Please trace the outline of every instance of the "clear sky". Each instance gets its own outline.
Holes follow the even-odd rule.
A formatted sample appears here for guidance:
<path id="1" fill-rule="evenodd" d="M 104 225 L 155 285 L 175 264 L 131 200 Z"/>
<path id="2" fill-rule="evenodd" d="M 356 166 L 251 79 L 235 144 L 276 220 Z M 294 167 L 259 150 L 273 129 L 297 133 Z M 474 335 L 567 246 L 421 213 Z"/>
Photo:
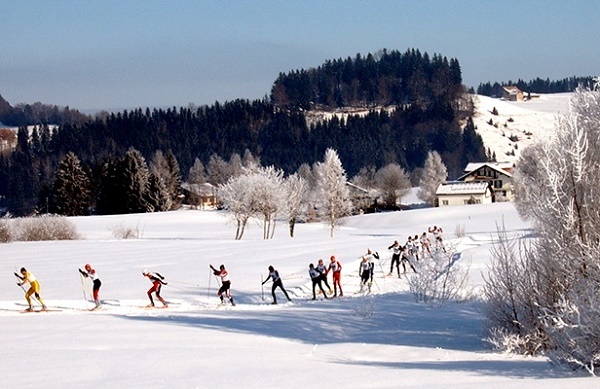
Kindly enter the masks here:
<path id="1" fill-rule="evenodd" d="M 279 72 L 318 66 L 326 60 L 375 52 L 383 48 L 404 51 L 409 48 L 456 58 L 461 64 L 464 84 L 476 87 L 480 82 L 541 78 L 599 75 L 600 0 L 561 1 L 549 0 L 484 0 L 336 1 L 320 0 L 216 1 L 150 0 L 54 1 L 0 0 L 0 94 L 12 104 L 38 101 L 86 110 L 156 106 L 186 106 L 191 103 L 199 105 L 239 98 L 260 98 L 266 95 Z"/>

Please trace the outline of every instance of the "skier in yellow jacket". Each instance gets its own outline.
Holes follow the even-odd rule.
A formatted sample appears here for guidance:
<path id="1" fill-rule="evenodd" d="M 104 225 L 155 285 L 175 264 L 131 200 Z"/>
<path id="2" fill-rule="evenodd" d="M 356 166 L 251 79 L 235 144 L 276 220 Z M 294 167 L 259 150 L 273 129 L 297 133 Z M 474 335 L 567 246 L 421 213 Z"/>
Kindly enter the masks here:
<path id="1" fill-rule="evenodd" d="M 44 302 L 39 293 L 40 291 L 40 285 L 38 281 L 34 275 L 27 271 L 24 267 L 20 269 L 21 275 L 14 273 L 16 277 L 20 279 L 21 282 L 17 282 L 20 287 L 26 283 L 29 283 L 30 287 L 28 291 L 26 292 L 25 297 L 29 306 L 28 311 L 32 311 L 33 309 L 31 300 L 31 296 L 34 295 L 37 300 L 39 301 L 42 306 L 42 310 L 46 310 L 47 308 Z"/>

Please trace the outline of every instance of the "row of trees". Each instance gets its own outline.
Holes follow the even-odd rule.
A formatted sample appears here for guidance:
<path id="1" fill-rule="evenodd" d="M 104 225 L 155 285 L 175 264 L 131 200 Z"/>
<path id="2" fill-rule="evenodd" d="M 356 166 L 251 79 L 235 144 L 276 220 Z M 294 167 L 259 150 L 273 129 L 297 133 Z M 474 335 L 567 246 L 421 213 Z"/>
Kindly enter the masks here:
<path id="1" fill-rule="evenodd" d="M 514 85 L 524 92 L 533 93 L 559 93 L 572 92 L 579 87 L 591 88 L 593 85 L 593 78 L 588 76 L 589 77 L 571 77 L 560 80 L 555 80 L 536 78 L 527 82 L 519 78 L 516 82 L 511 80 L 502 83 L 494 82 L 481 83 L 477 89 L 477 94 L 488 96 L 502 96 L 502 85 Z"/>
<path id="2" fill-rule="evenodd" d="M 89 116 L 68 107 L 61 107 L 54 105 L 49 105 L 38 102 L 31 104 L 18 104 L 14 107 L 0 95 L 0 123 L 9 126 L 18 126 L 37 125 L 47 123 L 60 125 L 66 123 L 82 123 L 91 120 Z"/>
<path id="3" fill-rule="evenodd" d="M 385 50 L 364 56 L 358 54 L 353 58 L 329 60 L 317 68 L 296 70 L 286 73 L 280 73 L 271 90 L 271 99 L 276 105 L 289 108 L 309 110 L 315 106 L 330 108 L 350 106 L 372 106 L 418 104 L 428 104 L 435 101 L 453 102 L 463 91 L 460 65 L 457 59 L 449 59 L 438 54 L 431 57 L 426 53 L 422 53 L 417 49 L 411 49 L 403 53 L 396 50 L 389 51 Z"/>
<path id="4" fill-rule="evenodd" d="M 600 164 L 600 150 L 596 146 L 600 140 L 600 91 L 579 90 L 571 101 L 572 111 L 558 121 L 555 133 L 551 139 L 523 150 L 515 175 L 516 206 L 521 216 L 531 221 L 536 229 L 536 238 L 530 246 L 517 245 L 505 232 L 501 233 L 493 254 L 494 259 L 485 290 L 488 298 L 487 315 L 492 336 L 495 342 L 525 353 L 545 353 L 557 360 L 588 369 L 592 374 L 600 365 L 600 232 L 600 210 L 598 206 L 599 191 L 596 174 Z"/>
<path id="5" fill-rule="evenodd" d="M 305 220 L 310 212 L 330 226 L 330 233 L 332 237 L 342 217 L 346 216 L 358 208 L 371 206 L 373 200 L 382 198 L 383 206 L 395 206 L 398 199 L 405 195 L 411 187 L 409 176 L 398 164 L 389 164 L 377 170 L 364 168 L 351 180 L 358 190 L 368 191 L 366 204 L 354 203 L 348 184 L 348 179 L 339 156 L 335 150 L 327 149 L 323 161 L 315 163 L 312 168 L 306 164 L 302 165 L 298 172 L 285 176 L 283 171 L 272 166 L 263 167 L 254 162 L 241 166 L 238 174 L 230 177 L 226 183 L 220 185 L 218 192 L 222 204 L 236 224 L 236 239 L 242 239 L 248 221 L 255 216 L 262 220 L 264 240 L 273 237 L 277 219 L 284 217 L 288 220 L 290 236 L 294 237 L 294 226 L 298 220 Z M 446 169 L 438 153 L 432 152 L 428 156 L 421 178 L 421 189 L 419 197 L 433 205 L 435 201 L 435 192 L 439 184 L 447 178 Z M 232 158 L 230 164 L 236 160 Z"/>
<path id="6" fill-rule="evenodd" d="M 91 172 L 74 153 L 67 153 L 58 166 L 46 206 L 50 212 L 69 216 L 88 215 L 93 208 L 99 214 L 117 214 L 162 211 L 177 208 L 181 202 L 181 180 L 178 163 L 171 152 L 165 156 L 160 150 L 155 153 L 149 165 L 139 151 L 131 148 L 122 157 L 107 159 L 98 172 Z"/>

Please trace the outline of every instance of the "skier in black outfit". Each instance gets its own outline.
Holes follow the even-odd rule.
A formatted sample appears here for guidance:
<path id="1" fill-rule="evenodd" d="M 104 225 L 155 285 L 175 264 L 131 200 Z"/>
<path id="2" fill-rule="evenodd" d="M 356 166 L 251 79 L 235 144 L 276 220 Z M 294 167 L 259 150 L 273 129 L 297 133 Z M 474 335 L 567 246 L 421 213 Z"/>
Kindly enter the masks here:
<path id="1" fill-rule="evenodd" d="M 272 292 L 273 300 L 272 304 L 277 304 L 277 301 L 275 293 L 276 288 L 279 287 L 282 291 L 288 300 L 288 301 L 292 302 L 289 296 L 282 283 L 282 281 L 277 270 L 276 271 L 272 265 L 268 267 L 269 272 L 269 276 L 262 282 L 263 286 L 269 279 L 273 280 L 271 292 Z"/>
<path id="2" fill-rule="evenodd" d="M 388 247 L 388 250 L 392 249 L 393 251 L 390 269 L 388 276 L 391 276 L 393 272 L 394 266 L 394 264 L 397 270 L 398 277 L 400 277 L 400 272 L 399 268 L 400 264 L 400 257 L 403 249 L 402 245 L 401 247 L 396 239 L 392 245 Z"/>
<path id="3" fill-rule="evenodd" d="M 323 290 L 321 274 L 315 268 L 312 262 L 309 266 L 309 274 L 312 281 L 312 288 L 313 296 L 312 300 L 316 300 L 316 294 L 315 287 L 318 285 L 325 299 L 329 299 L 324 289 Z"/>
<path id="4" fill-rule="evenodd" d="M 328 270 L 327 266 L 324 263 L 323 259 L 319 259 L 317 264 L 316 269 L 321 275 L 321 280 L 328 290 L 330 295 L 334 292 L 333 291 L 327 280 Z"/>

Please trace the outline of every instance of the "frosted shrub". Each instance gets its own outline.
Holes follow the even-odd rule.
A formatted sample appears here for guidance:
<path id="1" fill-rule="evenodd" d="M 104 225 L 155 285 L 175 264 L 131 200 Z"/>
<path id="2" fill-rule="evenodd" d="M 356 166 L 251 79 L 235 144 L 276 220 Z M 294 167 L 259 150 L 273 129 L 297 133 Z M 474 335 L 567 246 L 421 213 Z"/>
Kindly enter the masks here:
<path id="1" fill-rule="evenodd" d="M 17 230 L 16 235 L 18 241 L 38 241 L 61 240 L 75 240 L 80 238 L 73 223 L 68 220 L 67 218 L 53 215 L 45 215 L 37 217 L 23 218 L 17 220 Z"/>
<path id="2" fill-rule="evenodd" d="M 522 217 L 530 220 L 536 231 L 536 237 L 531 246 L 515 255 L 509 244 L 501 242 L 495 254 L 486 288 L 489 307 L 485 312 L 491 329 L 517 335 L 526 341 L 526 353 L 542 352 L 559 362 L 585 369 L 592 374 L 600 365 L 600 304 L 600 209 L 597 204 L 600 193 L 595 174 L 600 166 L 600 149 L 596 146 L 600 140 L 600 92 L 578 89 L 571 101 L 571 113 L 558 119 L 553 137 L 544 142 L 525 150 L 516 166 L 514 177 L 517 210 Z"/>
<path id="3" fill-rule="evenodd" d="M 143 235 L 140 231 L 139 224 L 134 227 L 126 226 L 121 223 L 112 226 L 112 234 L 115 239 L 138 239 Z"/>
<path id="4" fill-rule="evenodd" d="M 419 262 L 412 262 L 418 272 L 408 278 L 409 289 L 417 302 L 421 302 L 436 305 L 443 305 L 446 301 L 461 299 L 467 283 L 470 264 L 458 263 L 462 256 L 448 246 L 445 252 L 441 250 L 434 251 L 431 258 L 422 258 Z"/>
<path id="5" fill-rule="evenodd" d="M 1 218 L 0 221 L 0 243 L 7 243 L 12 241 L 13 239 L 13 234 L 11 226 L 10 217 L 10 215 L 6 215 L 6 216 Z"/>

